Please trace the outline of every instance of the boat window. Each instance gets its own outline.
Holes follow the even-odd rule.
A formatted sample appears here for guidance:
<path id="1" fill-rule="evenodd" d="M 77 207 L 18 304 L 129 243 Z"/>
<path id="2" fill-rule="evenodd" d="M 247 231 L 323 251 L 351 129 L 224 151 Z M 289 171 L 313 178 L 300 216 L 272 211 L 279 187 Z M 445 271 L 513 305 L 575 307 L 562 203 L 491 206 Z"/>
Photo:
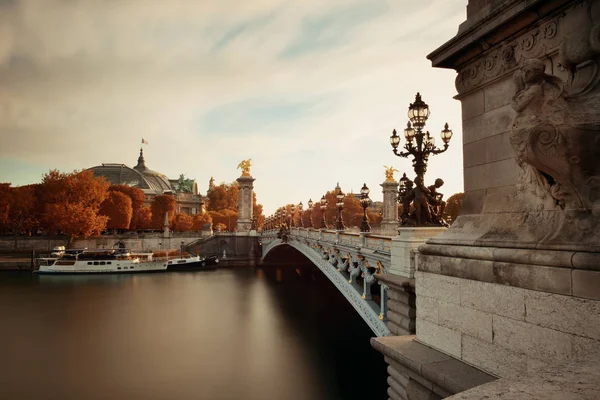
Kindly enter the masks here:
<path id="1" fill-rule="evenodd" d="M 171 265 L 173 263 L 170 261 L 169 260 L 168 265 Z"/>
<path id="2" fill-rule="evenodd" d="M 181 264 L 186 263 L 186 260 L 180 260 L 176 263 Z"/>
<path id="3" fill-rule="evenodd" d="M 106 262 L 102 261 L 101 260 L 100 265 L 105 265 L 105 263 Z"/>
<path id="4" fill-rule="evenodd" d="M 109 261 L 105 263 L 108 265 L 111 265 L 111 261 Z"/>
<path id="5" fill-rule="evenodd" d="M 87 262 L 87 265 L 91 265 L 94 263 L 91 262 Z"/>
<path id="6" fill-rule="evenodd" d="M 61 260 L 59 260 L 55 262 L 55 265 L 65 265 L 63 266 L 71 265 L 75 265 L 75 261 Z"/>
<path id="7" fill-rule="evenodd" d="M 118 270 L 121 270 L 121 267 L 117 267 Z"/>
<path id="8" fill-rule="evenodd" d="M 99 262 L 98 261 L 94 261 L 94 265 L 99 265 Z"/>

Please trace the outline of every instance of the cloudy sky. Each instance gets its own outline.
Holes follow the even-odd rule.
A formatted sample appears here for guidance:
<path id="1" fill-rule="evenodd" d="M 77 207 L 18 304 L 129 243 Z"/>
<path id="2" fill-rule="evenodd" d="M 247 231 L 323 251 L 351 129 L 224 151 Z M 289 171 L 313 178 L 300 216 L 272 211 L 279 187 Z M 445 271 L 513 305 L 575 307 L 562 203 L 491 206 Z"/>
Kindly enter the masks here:
<path id="1" fill-rule="evenodd" d="M 182 173 L 197 180 L 204 192 L 212 175 L 217 182 L 231 182 L 241 174 L 236 168 L 241 159 L 251 158 L 257 196 L 269 214 L 279 205 L 319 198 L 339 181 L 343 191 L 358 191 L 364 182 L 371 188 L 373 200 L 380 200 L 385 163 L 413 176 L 410 160 L 394 156 L 388 139 L 394 127 L 400 131 L 406 126 L 408 105 L 419 90 L 432 111 L 427 127 L 437 138 L 447 120 L 455 134 L 448 152 L 431 158 L 426 184 L 441 176 L 446 182 L 443 192 L 449 195 L 463 190 L 460 103 L 453 99 L 455 71 L 432 68 L 425 56 L 454 36 L 465 16 L 466 0 L 168 0 L 0 0 L 0 181 L 18 185 L 36 182 L 50 169 L 69 171 L 115 162 L 135 166 L 142 137 L 150 143 L 144 149 L 147 166 L 174 179 Z"/>

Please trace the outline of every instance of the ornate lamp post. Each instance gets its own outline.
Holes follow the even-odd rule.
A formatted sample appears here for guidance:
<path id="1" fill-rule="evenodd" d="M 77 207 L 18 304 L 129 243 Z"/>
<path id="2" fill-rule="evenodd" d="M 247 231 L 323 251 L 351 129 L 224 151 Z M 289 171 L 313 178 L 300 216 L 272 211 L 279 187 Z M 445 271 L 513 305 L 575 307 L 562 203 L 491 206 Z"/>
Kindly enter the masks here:
<path id="1" fill-rule="evenodd" d="M 325 216 L 325 211 L 327 207 L 327 200 L 324 195 L 323 195 L 320 201 L 320 205 L 322 218 L 322 229 L 327 229 L 327 226 Z"/>
<path id="2" fill-rule="evenodd" d="M 295 207 L 295 206 L 293 203 L 291 206 L 290 212 L 291 210 L 290 219 L 290 228 L 293 228 L 294 226 Z"/>
<path id="3" fill-rule="evenodd" d="M 287 211 L 286 207 L 283 207 L 282 210 L 282 223 L 289 226 L 287 223 Z"/>
<path id="4" fill-rule="evenodd" d="M 420 93 L 416 93 L 415 102 L 409 105 L 408 116 L 410 120 L 404 130 L 405 142 L 404 151 L 397 151 L 401 140 L 394 129 L 390 141 L 395 155 L 406 158 L 413 157 L 413 166 L 416 176 L 414 182 L 404 176 L 400 181 L 399 194 L 399 201 L 403 202 L 404 210 L 401 219 L 403 225 L 407 223 L 408 217 L 408 204 L 413 200 L 416 213 L 416 225 L 446 225 L 440 215 L 432 214 L 431 209 L 438 205 L 435 201 L 441 202 L 441 197 L 437 196 L 440 200 L 435 200 L 437 193 L 432 193 L 431 187 L 425 187 L 424 178 L 427 168 L 427 163 L 430 155 L 435 155 L 445 152 L 448 148 L 452 136 L 452 132 L 446 123 L 440 135 L 444 144 L 442 149 L 435 145 L 435 140 L 428 131 L 422 131 L 430 114 L 429 107 L 426 103 L 422 101 Z"/>
<path id="5" fill-rule="evenodd" d="M 360 228 L 360 232 L 370 232 L 371 228 L 368 220 L 367 213 L 366 209 L 370 206 L 371 201 L 369 197 L 370 190 L 365 183 L 360 191 L 361 195 L 360 202 L 363 209 L 363 219 Z"/>
<path id="6" fill-rule="evenodd" d="M 302 215 L 303 210 L 303 206 L 302 202 L 300 202 L 297 207 L 299 212 L 299 227 L 304 227 L 303 220 L 303 213 Z"/>
<path id="7" fill-rule="evenodd" d="M 313 202 L 312 199 L 309 199 L 308 203 L 309 219 L 309 228 L 313 228 L 312 215 Z"/>
<path id="8" fill-rule="evenodd" d="M 343 192 L 339 186 L 339 181 L 335 189 L 336 193 L 336 200 L 337 200 L 336 204 L 338 211 L 338 213 L 336 223 L 336 230 L 345 230 L 345 226 L 344 225 L 342 216 L 343 202 L 345 194 Z"/>

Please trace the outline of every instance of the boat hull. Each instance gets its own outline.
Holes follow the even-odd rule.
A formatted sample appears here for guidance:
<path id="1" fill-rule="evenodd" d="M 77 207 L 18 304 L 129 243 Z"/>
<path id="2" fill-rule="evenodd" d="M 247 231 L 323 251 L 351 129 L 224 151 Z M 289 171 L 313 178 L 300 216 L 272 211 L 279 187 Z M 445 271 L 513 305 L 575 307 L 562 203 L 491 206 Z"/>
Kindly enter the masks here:
<path id="1" fill-rule="evenodd" d="M 169 260 L 166 268 L 170 271 L 180 271 L 203 270 L 216 269 L 219 261 L 217 257 L 210 257 L 202 259 L 198 257 L 194 257 L 186 259 L 179 259 Z"/>
<path id="2" fill-rule="evenodd" d="M 149 272 L 161 272 L 166 271 L 167 265 L 165 261 L 139 262 L 133 262 L 130 260 L 116 260 L 109 262 L 104 262 L 103 265 L 94 265 L 94 262 L 86 261 L 75 261 L 71 263 L 64 261 L 62 263 L 58 261 L 51 265 L 41 265 L 36 272 L 39 274 L 88 274 L 111 273 L 126 273 Z"/>

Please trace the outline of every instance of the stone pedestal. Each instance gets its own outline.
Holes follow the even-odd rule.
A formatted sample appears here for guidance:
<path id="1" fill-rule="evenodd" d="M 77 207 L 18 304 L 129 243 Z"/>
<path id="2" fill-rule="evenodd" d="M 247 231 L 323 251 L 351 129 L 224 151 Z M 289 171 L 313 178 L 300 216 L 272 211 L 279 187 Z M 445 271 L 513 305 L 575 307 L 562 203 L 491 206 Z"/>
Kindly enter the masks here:
<path id="1" fill-rule="evenodd" d="M 399 222 L 398 221 L 398 206 L 397 197 L 398 183 L 393 180 L 386 180 L 381 185 L 383 189 L 383 219 L 381 225 L 381 235 L 396 236 L 398 233 Z"/>
<path id="2" fill-rule="evenodd" d="M 414 278 L 415 264 L 415 255 L 419 246 L 425 243 L 427 239 L 434 237 L 445 231 L 448 228 L 440 227 L 408 227 L 398 229 L 398 235 L 392 239 L 391 257 L 392 263 L 389 273 L 411 279 Z"/>
<path id="3" fill-rule="evenodd" d="M 241 175 L 237 180 L 239 186 L 238 205 L 238 218 L 236 228 L 236 233 L 242 235 L 248 234 L 252 229 L 252 225 L 253 209 L 252 205 L 253 193 L 253 185 L 254 177 Z"/>

